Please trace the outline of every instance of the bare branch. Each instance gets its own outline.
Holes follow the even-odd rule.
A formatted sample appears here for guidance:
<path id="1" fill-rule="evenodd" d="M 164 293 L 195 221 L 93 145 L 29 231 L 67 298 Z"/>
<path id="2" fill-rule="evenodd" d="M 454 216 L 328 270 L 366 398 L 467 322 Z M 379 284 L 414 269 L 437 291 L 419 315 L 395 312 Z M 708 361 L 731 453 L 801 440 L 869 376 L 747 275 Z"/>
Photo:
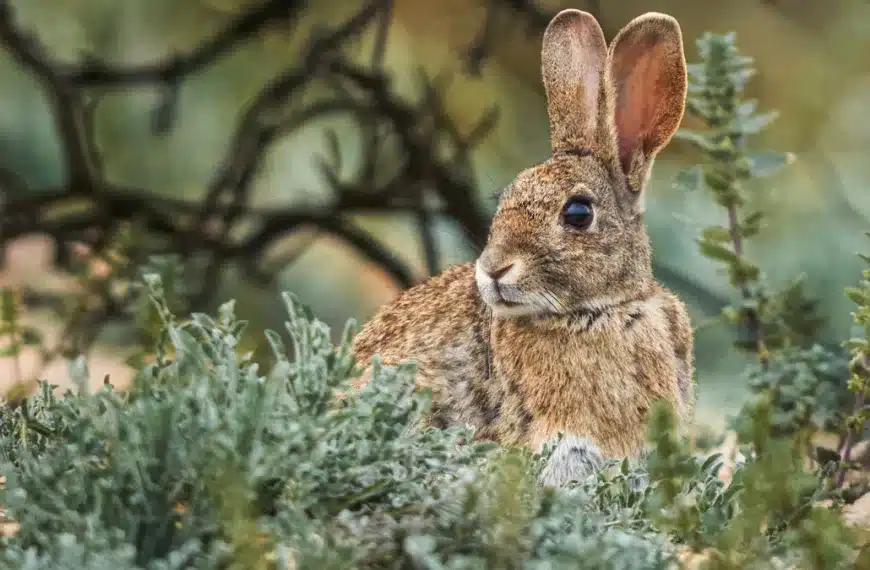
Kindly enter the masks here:
<path id="1" fill-rule="evenodd" d="M 93 86 L 121 88 L 126 89 L 132 86 L 151 86 L 155 84 L 164 84 L 198 73 L 240 45 L 254 38 L 270 25 L 277 22 L 292 22 L 308 3 L 304 0 L 266 0 L 233 19 L 224 29 L 189 53 L 168 58 L 157 62 L 135 66 L 117 67 L 102 63 L 91 63 L 81 66 L 53 65 L 56 72 L 65 82 L 78 87 L 89 87 Z"/>
<path id="2" fill-rule="evenodd" d="M 487 236 L 488 216 L 481 205 L 471 166 L 470 152 L 494 127 L 498 113 L 491 109 L 470 129 L 459 129 L 441 103 L 448 83 L 424 79 L 424 99 L 416 102 L 394 91 L 384 62 L 393 10 L 393 0 L 361 0 L 360 8 L 348 19 L 330 28 L 312 30 L 304 51 L 267 83 L 242 113 L 224 155 L 197 202 L 158 195 L 146 189 L 115 184 L 105 178 L 92 123 L 99 96 L 107 91 L 148 87 L 165 95 L 154 116 L 154 132 L 163 133 L 172 128 L 180 84 L 246 43 L 255 41 L 276 22 L 288 30 L 300 22 L 308 3 L 303 0 L 263 0 L 234 17 L 216 34 L 184 53 L 148 63 L 124 64 L 89 61 L 65 64 L 50 57 L 35 36 L 16 26 L 9 0 L 0 0 L 0 47 L 38 80 L 50 99 L 68 177 L 60 187 L 31 189 L 13 173 L 0 172 L 5 204 L 0 213 L 0 247 L 13 238 L 38 231 L 55 237 L 58 252 L 68 251 L 63 245 L 81 238 L 99 252 L 123 222 L 139 223 L 145 234 L 136 238 L 137 257 L 166 248 L 188 255 L 207 253 L 200 280 L 204 287 L 194 302 L 207 303 L 226 264 L 239 263 L 257 282 L 269 283 L 271 273 L 259 263 L 271 244 L 294 232 L 314 230 L 314 236 L 333 235 L 386 272 L 402 288 L 417 282 L 407 264 L 373 236 L 348 220 L 350 216 L 367 213 L 414 214 L 418 219 L 429 274 L 440 269 L 432 222 L 437 215 L 457 222 L 473 245 L 482 246 Z M 315 120 L 337 114 L 348 116 L 359 125 L 363 162 L 355 179 L 348 179 L 336 163 L 323 168 L 333 199 L 323 204 L 260 209 L 251 205 L 254 184 L 270 146 Z M 351 57 L 353 44 L 367 33 L 375 34 L 372 58 L 366 65 Z M 534 22 L 540 18 L 531 3 L 512 0 L 493 0 L 492 4 L 518 4 Z M 299 102 L 316 86 L 325 96 L 299 109 Z M 437 211 L 423 202 L 426 195 L 436 196 Z M 109 318 L 116 308 L 108 307 L 98 318 Z M 298 252 L 283 259 L 290 264 Z M 81 341 L 87 345 L 91 331 Z"/>
<path id="3" fill-rule="evenodd" d="M 439 256 L 437 246 L 437 239 L 434 229 L 434 221 L 431 213 L 422 207 L 417 213 L 417 217 L 419 229 L 428 275 L 431 276 L 436 275 L 440 270 Z"/>

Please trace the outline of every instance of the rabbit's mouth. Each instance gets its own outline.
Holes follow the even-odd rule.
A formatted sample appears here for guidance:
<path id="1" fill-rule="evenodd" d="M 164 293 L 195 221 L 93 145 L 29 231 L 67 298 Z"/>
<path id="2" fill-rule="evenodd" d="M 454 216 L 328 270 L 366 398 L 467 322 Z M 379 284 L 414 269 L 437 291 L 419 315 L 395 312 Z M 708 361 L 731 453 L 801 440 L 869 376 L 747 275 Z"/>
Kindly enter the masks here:
<path id="1" fill-rule="evenodd" d="M 520 317 L 524 317 L 537 314 L 538 310 L 533 306 L 526 303 L 507 300 L 502 297 L 498 297 L 491 300 L 487 303 L 492 310 L 494 315 L 504 318 Z"/>
<path id="2" fill-rule="evenodd" d="M 523 289 L 515 283 L 516 276 L 508 274 L 505 278 L 507 272 L 503 271 L 494 276 L 481 268 L 481 264 L 477 262 L 475 279 L 480 296 L 484 303 L 491 308 L 494 314 L 505 317 L 526 316 L 539 312 L 539 308 Z M 511 266 L 516 273 L 516 264 Z"/>
<path id="3" fill-rule="evenodd" d="M 527 316 L 538 313 L 539 309 L 525 300 L 518 300 L 516 294 L 511 290 L 505 290 L 500 287 L 495 286 L 482 296 L 486 304 L 489 305 L 495 314 L 504 317 L 508 317 Z"/>
<path id="4" fill-rule="evenodd" d="M 513 299 L 516 295 L 514 286 L 506 285 L 499 285 L 497 281 L 492 281 L 490 291 L 491 304 L 501 307 L 512 308 L 522 306 L 523 303 Z"/>
<path id="5" fill-rule="evenodd" d="M 517 302 L 508 300 L 500 297 L 500 298 L 496 300 L 496 304 L 506 307 L 517 307 L 521 305 L 522 303 Z"/>

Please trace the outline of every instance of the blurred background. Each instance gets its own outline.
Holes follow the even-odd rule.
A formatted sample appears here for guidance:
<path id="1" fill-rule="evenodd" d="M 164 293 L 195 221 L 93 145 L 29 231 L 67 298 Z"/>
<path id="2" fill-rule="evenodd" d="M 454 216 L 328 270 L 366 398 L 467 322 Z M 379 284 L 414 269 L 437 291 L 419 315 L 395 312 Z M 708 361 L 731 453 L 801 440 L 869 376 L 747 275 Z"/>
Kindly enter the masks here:
<path id="1" fill-rule="evenodd" d="M 0 236 L 5 253 L 0 283 L 23 294 L 27 318 L 60 344 L 70 335 L 52 309 L 53 297 L 83 285 L 72 269 L 83 254 L 103 251 L 120 238 L 131 264 L 156 253 L 176 253 L 186 262 L 190 310 L 210 310 L 231 297 L 251 324 L 255 349 L 263 327 L 282 329 L 281 290 L 295 291 L 338 334 L 348 318 L 364 321 L 401 290 L 450 265 L 473 260 L 483 243 L 498 191 L 522 169 L 545 159 L 549 152 L 545 104 L 540 77 L 540 38 L 550 17 L 562 8 L 583 8 L 598 16 L 608 41 L 632 18 L 650 10 L 669 13 L 681 21 L 689 63 L 698 59 L 695 41 L 704 32 L 735 32 L 741 53 L 754 57 L 758 71 L 747 89 L 762 110 L 776 109 L 780 116 L 753 144 L 759 149 L 793 152 L 797 160 L 753 193 L 752 199 L 768 213 L 767 225 L 748 251 L 775 284 L 805 273 L 807 291 L 820 300 L 832 344 L 849 334 L 851 308 L 842 289 L 858 280 L 861 263 L 854 253 L 868 250 L 870 118 L 870 58 L 870 3 L 860 0 L 609 1 L 417 0 L 0 0 Z M 676 140 L 658 158 L 648 194 L 648 219 L 657 276 L 688 303 L 696 330 L 700 422 L 716 424 L 744 398 L 743 359 L 731 348 L 732 332 L 716 318 L 733 297 L 727 278 L 696 250 L 699 230 L 723 217 L 706 193 L 681 191 L 673 182 L 677 172 L 698 158 L 692 148 Z M 95 382 L 109 374 L 119 384 L 130 375 L 122 360 L 135 338 L 115 291 L 102 291 L 91 332 L 79 334 L 59 352 L 88 351 Z M 38 350 L 1 369 L 0 381 L 38 372 L 59 383 L 67 374 L 63 357 L 40 369 Z M 102 266 L 91 263 L 89 271 L 98 277 Z"/>

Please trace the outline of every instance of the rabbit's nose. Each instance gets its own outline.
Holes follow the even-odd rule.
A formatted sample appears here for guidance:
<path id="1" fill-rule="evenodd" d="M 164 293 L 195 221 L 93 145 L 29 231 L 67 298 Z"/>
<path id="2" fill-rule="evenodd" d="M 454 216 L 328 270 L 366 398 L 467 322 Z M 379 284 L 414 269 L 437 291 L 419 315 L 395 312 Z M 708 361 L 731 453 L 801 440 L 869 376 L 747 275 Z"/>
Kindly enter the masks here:
<path id="1" fill-rule="evenodd" d="M 485 272 L 490 278 L 496 281 L 506 274 L 514 267 L 514 263 L 511 263 L 496 269 L 491 270 L 486 268 Z"/>

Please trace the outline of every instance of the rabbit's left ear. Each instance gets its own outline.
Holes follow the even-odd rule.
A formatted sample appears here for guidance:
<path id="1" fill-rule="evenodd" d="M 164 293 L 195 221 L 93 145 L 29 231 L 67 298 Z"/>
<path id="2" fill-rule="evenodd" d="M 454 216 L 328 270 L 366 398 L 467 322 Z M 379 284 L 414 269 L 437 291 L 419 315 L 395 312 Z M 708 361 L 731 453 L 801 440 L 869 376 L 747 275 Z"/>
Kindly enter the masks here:
<path id="1" fill-rule="evenodd" d="M 599 114 L 599 97 L 607 51 L 604 35 L 598 21 L 589 13 L 574 9 L 566 9 L 555 16 L 544 32 L 541 58 L 543 82 L 546 92 L 552 152 L 583 149 L 591 150 L 597 146 L 596 134 Z"/>
<path id="2" fill-rule="evenodd" d="M 645 184 L 653 158 L 669 141 L 678 128 L 684 113 L 687 84 L 687 75 L 681 30 L 677 21 L 673 17 L 658 13 L 648 13 L 634 19 L 619 32 L 608 50 L 607 66 L 609 86 L 609 103 L 612 108 L 619 162 L 633 190 L 639 192 Z"/>

